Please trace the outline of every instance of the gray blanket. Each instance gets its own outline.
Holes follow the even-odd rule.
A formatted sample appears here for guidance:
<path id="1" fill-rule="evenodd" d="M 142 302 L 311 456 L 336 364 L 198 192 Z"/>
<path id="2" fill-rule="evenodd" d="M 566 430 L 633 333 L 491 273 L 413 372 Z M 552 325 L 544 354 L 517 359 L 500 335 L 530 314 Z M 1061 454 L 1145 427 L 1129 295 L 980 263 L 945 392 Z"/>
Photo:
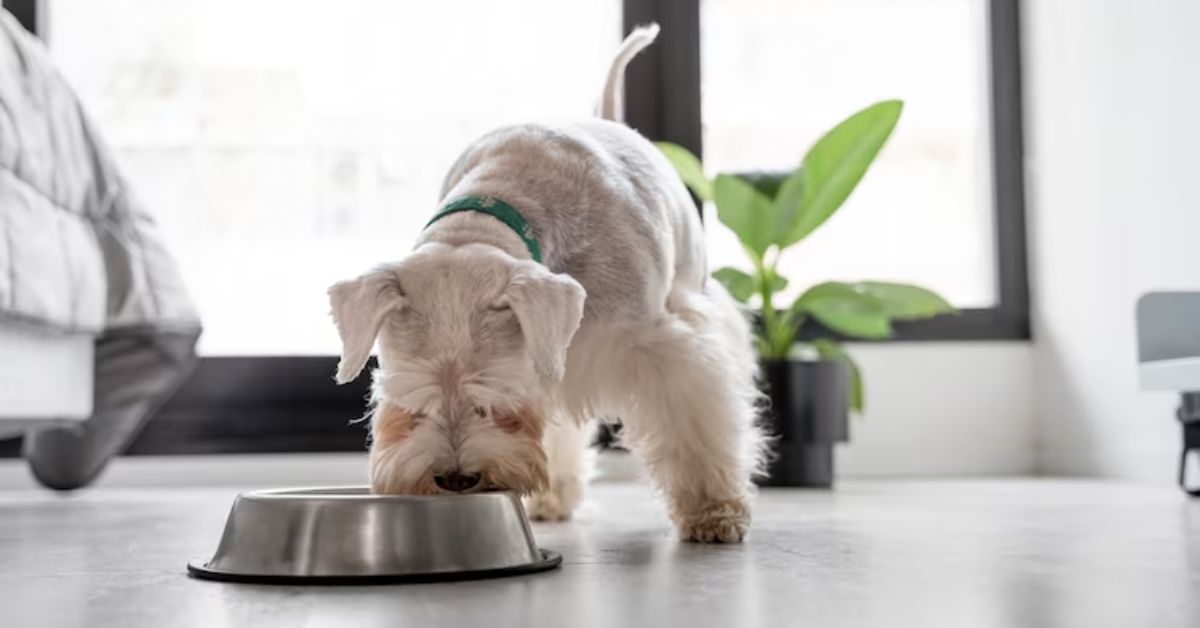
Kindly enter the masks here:
<path id="1" fill-rule="evenodd" d="M 0 324 L 40 333 L 88 334 L 97 338 L 94 416 L 78 427 L 44 430 L 26 436 L 25 452 L 38 479 L 55 488 L 75 488 L 91 481 L 110 457 L 123 449 L 190 371 L 200 327 L 197 313 L 185 290 L 175 264 L 151 215 L 139 204 L 119 172 L 110 151 L 87 118 L 73 91 L 53 66 L 41 43 L 0 9 Z"/>

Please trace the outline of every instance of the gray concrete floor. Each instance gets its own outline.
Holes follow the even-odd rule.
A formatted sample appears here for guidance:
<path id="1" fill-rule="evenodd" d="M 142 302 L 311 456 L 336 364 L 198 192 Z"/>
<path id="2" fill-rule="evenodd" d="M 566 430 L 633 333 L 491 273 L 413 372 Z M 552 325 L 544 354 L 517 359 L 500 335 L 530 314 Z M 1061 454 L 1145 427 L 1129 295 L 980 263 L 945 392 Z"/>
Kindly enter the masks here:
<path id="1" fill-rule="evenodd" d="M 96 490 L 65 498 L 42 492 L 0 492 L 0 625 L 16 627 L 95 626 L 475 626 L 909 626 L 932 627 L 1051 626 L 1200 626 L 1200 501 L 1190 502 L 1173 490 L 1094 482 L 1028 480 L 847 483 L 832 493 L 767 489 L 757 499 L 755 525 L 747 542 L 739 546 L 680 545 L 668 533 L 662 509 L 643 486 L 614 484 L 594 486 L 588 504 L 574 523 L 534 526 L 540 543 L 565 555 L 562 570 L 533 576 L 452 584 L 316 588 L 233 585 L 192 580 L 184 575 L 184 563 L 214 550 L 233 492 L 226 489 Z"/>

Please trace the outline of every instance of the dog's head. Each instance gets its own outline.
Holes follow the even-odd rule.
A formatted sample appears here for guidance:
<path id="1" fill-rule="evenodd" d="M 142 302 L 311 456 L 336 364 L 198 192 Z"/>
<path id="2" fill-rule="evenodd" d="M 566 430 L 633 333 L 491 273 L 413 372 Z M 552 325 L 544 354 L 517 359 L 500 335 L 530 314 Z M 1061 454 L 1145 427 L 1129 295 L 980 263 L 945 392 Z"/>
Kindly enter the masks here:
<path id="1" fill-rule="evenodd" d="M 378 338 L 380 369 L 375 372 L 372 426 L 371 479 L 375 493 L 426 494 L 498 488 L 530 493 L 546 487 L 546 457 L 541 448 L 542 403 L 548 387 L 563 379 L 567 348 L 581 321 L 585 296 L 583 288 L 567 275 L 556 275 L 533 261 L 517 260 L 492 247 L 475 244 L 457 247 L 428 243 L 402 262 L 380 266 L 360 277 L 335 284 L 329 291 L 333 316 L 344 346 L 336 380 L 342 384 L 359 376 Z"/>

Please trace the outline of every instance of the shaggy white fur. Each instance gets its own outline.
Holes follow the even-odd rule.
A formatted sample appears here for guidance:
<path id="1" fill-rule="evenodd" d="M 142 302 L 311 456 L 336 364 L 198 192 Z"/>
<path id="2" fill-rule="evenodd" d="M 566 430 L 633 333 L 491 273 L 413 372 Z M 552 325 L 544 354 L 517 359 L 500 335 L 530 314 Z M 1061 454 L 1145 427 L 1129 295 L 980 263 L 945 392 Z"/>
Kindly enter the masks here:
<path id="1" fill-rule="evenodd" d="M 413 254 L 330 288 L 333 315 L 344 344 L 337 379 L 343 383 L 359 375 L 377 338 L 381 366 L 375 373 L 371 475 L 373 489 L 385 493 L 427 493 L 504 488 L 524 492 L 533 517 L 556 520 L 568 518 L 582 497 L 590 420 L 601 415 L 622 418 L 625 444 L 643 459 L 685 541 L 740 542 L 750 523 L 751 476 L 761 469 L 765 442 L 756 425 L 756 362 L 748 323 L 723 287 L 708 278 L 701 224 L 691 199 L 675 171 L 651 143 L 618 121 L 624 66 L 656 37 L 657 25 L 634 30 L 615 57 L 598 110 L 604 118 L 560 126 L 533 124 L 500 129 L 470 145 L 449 172 L 442 190 L 443 203 L 466 196 L 494 196 L 517 208 L 532 227 L 543 253 L 543 264 L 533 262 L 521 238 L 494 217 L 470 211 L 446 216 L 424 231 Z"/>

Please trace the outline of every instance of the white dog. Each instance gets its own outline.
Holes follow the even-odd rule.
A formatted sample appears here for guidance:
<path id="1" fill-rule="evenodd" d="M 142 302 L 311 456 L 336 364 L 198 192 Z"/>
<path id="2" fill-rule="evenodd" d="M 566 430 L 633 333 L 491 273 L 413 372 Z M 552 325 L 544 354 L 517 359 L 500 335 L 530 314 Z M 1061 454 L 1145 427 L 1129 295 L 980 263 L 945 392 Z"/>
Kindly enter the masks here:
<path id="1" fill-rule="evenodd" d="M 750 523 L 751 476 L 761 468 L 763 441 L 756 426 L 756 365 L 748 323 L 721 285 L 708 278 L 702 228 L 696 208 L 676 172 L 652 144 L 620 122 L 621 87 L 626 64 L 658 35 L 657 24 L 635 30 L 623 43 L 607 78 L 597 119 L 565 126 L 532 124 L 496 130 L 470 145 L 450 170 L 442 188 L 443 210 L 434 217 L 410 255 L 330 288 L 332 311 L 344 348 L 336 379 L 343 384 L 360 374 L 378 337 L 380 367 L 374 374 L 370 476 L 375 493 L 428 494 L 497 488 L 522 491 L 534 518 L 567 519 L 582 497 L 590 418 L 608 416 L 622 418 L 624 444 L 639 455 L 667 502 L 669 513 L 685 541 L 740 542 Z"/>

